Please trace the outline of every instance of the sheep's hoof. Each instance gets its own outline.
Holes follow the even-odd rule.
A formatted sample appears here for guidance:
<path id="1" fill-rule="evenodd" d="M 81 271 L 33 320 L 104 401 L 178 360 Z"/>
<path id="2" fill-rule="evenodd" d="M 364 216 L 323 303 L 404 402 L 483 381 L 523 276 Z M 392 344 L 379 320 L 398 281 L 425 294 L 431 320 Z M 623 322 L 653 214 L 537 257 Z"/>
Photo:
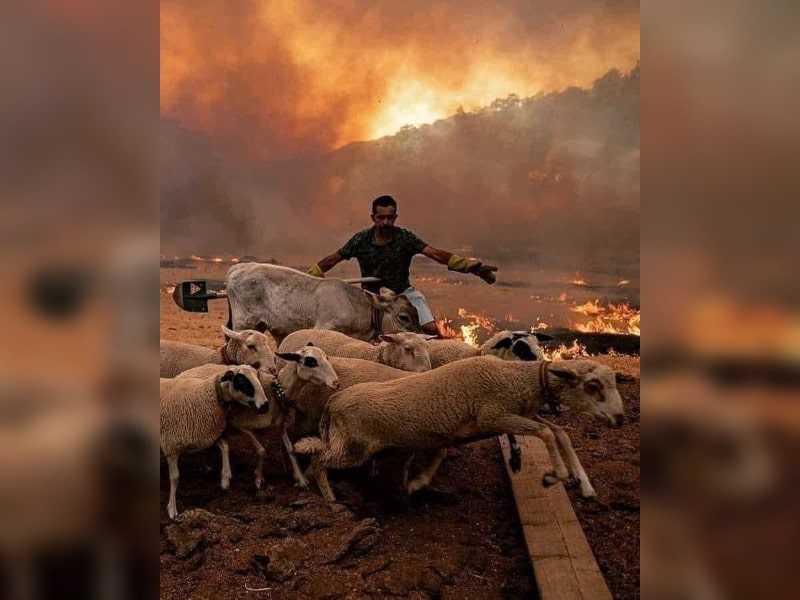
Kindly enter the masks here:
<path id="1" fill-rule="evenodd" d="M 522 464 L 521 459 L 521 453 L 518 451 L 512 451 L 511 455 L 509 459 L 508 464 L 512 471 L 512 472 L 517 473 L 521 471 Z"/>
<path id="2" fill-rule="evenodd" d="M 257 490 L 261 490 L 262 486 L 262 482 L 263 483 L 261 479 L 256 479 L 255 482 L 255 486 Z"/>
<path id="3" fill-rule="evenodd" d="M 224 481 L 222 482 L 221 483 L 221 489 L 226 491 L 229 490 L 230 486 L 230 481 Z"/>
<path id="4" fill-rule="evenodd" d="M 582 485 L 581 491 L 581 495 L 583 498 L 590 499 L 595 499 L 597 498 L 597 494 L 595 490 L 591 487 L 585 488 Z"/>
<path id="5" fill-rule="evenodd" d="M 346 506 L 340 503 L 335 502 L 331 502 L 329 505 L 332 512 L 335 514 L 346 512 L 350 512 L 350 509 Z"/>
<path id="6" fill-rule="evenodd" d="M 554 471 L 549 471 L 544 473 L 542 477 L 542 483 L 543 487 L 549 487 L 559 482 L 560 480 Z"/>

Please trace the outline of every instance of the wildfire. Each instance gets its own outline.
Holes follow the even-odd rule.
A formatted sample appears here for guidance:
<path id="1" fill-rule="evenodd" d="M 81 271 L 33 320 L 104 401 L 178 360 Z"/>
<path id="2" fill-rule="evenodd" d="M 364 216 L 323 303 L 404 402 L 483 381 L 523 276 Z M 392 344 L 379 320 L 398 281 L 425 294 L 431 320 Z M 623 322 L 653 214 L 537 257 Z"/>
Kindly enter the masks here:
<path id="1" fill-rule="evenodd" d="M 579 331 L 584 332 L 640 335 L 640 311 L 630 307 L 627 303 L 602 305 L 597 301 L 589 301 L 581 305 L 570 307 L 570 311 L 595 318 L 586 323 L 573 323 L 572 326 Z"/>
<path id="2" fill-rule="evenodd" d="M 546 322 L 540 321 L 538 317 L 537 318 L 537 323 L 531 326 L 530 329 L 531 333 L 538 331 L 544 330 L 548 328 L 549 326 Z"/>

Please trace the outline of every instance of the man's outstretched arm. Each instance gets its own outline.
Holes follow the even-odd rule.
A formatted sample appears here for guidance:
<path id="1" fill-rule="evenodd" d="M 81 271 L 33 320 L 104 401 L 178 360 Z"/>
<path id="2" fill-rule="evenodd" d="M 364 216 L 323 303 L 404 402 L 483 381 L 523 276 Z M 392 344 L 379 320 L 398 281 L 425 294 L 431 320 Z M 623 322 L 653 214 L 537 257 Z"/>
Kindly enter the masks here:
<path id="1" fill-rule="evenodd" d="M 494 274 L 498 269 L 496 266 L 485 264 L 483 260 L 475 258 L 465 258 L 445 250 L 433 247 L 428 245 L 422 251 L 423 255 L 447 266 L 449 270 L 475 274 L 488 283 L 492 284 L 497 280 Z"/>
<path id="2" fill-rule="evenodd" d="M 343 258 L 338 251 L 322 259 L 308 270 L 307 273 L 313 276 L 320 277 L 324 277 L 324 273 L 329 270 L 344 259 Z"/>

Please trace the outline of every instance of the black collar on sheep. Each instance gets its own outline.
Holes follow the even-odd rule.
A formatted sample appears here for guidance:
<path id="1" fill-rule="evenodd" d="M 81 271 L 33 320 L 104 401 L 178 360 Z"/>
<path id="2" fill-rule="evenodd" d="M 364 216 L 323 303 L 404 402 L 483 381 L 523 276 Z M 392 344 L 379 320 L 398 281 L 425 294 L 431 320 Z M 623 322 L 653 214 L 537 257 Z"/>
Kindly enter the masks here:
<path id="1" fill-rule="evenodd" d="M 276 379 L 271 385 L 271 390 L 279 407 L 285 412 L 288 407 L 288 402 L 286 394 L 284 389 Z"/>

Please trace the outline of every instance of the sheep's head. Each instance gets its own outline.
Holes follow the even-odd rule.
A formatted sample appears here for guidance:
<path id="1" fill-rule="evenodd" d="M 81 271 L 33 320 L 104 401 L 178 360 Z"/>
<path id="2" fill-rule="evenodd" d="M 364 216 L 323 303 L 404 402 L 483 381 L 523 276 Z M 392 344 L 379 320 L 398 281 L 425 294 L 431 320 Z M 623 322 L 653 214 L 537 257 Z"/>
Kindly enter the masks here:
<path id="1" fill-rule="evenodd" d="M 408 298 L 403 295 L 397 295 L 388 288 L 380 288 L 380 293 L 376 294 L 363 290 L 372 307 L 382 310 L 382 330 L 388 332 L 419 332 L 421 328 L 417 311 Z"/>
<path id="2" fill-rule="evenodd" d="M 418 334 L 405 332 L 404 333 L 382 334 L 379 338 L 384 346 L 382 354 L 382 362 L 392 367 L 411 372 L 424 372 L 432 369 L 429 342 Z"/>
<path id="3" fill-rule="evenodd" d="M 223 391 L 223 402 L 235 402 L 247 407 L 263 410 L 267 410 L 269 405 L 260 380 L 258 371 L 249 365 L 236 365 L 231 367 L 220 376 L 220 385 Z"/>
<path id="4" fill-rule="evenodd" d="M 277 369 L 275 355 L 269 346 L 267 336 L 263 333 L 253 330 L 234 331 L 222 325 L 222 334 L 226 337 L 228 354 L 238 364 L 249 365 L 272 374 L 277 374 Z"/>
<path id="5" fill-rule="evenodd" d="M 339 379 L 325 352 L 309 342 L 306 346 L 301 347 L 296 353 L 276 353 L 278 357 L 293 364 L 298 378 L 316 385 L 324 385 L 333 390 L 337 390 L 339 386 Z"/>
<path id="6" fill-rule="evenodd" d="M 481 347 L 481 355 L 495 356 L 504 360 L 535 361 L 544 360 L 544 354 L 538 342 L 552 340 L 551 336 L 537 332 L 519 331 L 506 331 L 500 332 L 485 342 Z"/>
<path id="7" fill-rule="evenodd" d="M 583 360 L 581 361 L 559 361 L 549 364 L 546 371 L 548 387 L 557 398 L 566 405 L 578 411 L 589 413 L 610 427 L 621 427 L 624 422 L 624 406 L 616 386 L 615 375 L 611 368 L 594 361 Z"/>

